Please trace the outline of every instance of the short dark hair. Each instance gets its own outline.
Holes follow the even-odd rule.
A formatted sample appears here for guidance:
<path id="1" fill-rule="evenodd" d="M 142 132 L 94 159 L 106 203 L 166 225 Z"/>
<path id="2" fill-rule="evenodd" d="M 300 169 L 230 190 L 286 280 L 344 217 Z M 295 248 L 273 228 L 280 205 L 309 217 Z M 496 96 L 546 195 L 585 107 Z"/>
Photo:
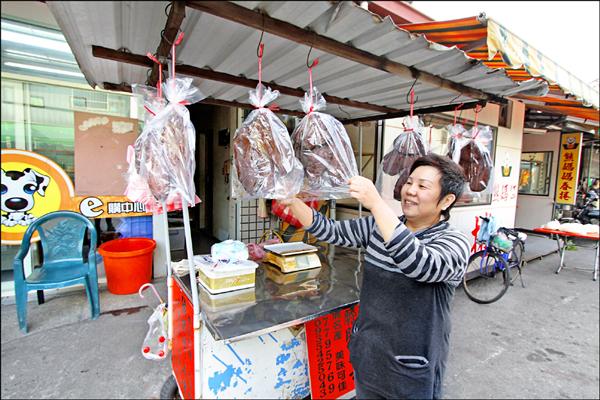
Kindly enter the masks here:
<path id="1" fill-rule="evenodd" d="M 430 166 L 436 168 L 441 174 L 440 181 L 441 191 L 438 202 L 448 194 L 455 194 L 455 199 L 449 207 L 441 213 L 445 220 L 450 220 L 450 211 L 456 202 L 462 195 L 465 187 L 466 179 L 462 168 L 455 162 L 447 156 L 442 156 L 432 153 L 430 153 L 415 160 L 410 169 L 410 175 L 417 168 L 423 166 Z"/>

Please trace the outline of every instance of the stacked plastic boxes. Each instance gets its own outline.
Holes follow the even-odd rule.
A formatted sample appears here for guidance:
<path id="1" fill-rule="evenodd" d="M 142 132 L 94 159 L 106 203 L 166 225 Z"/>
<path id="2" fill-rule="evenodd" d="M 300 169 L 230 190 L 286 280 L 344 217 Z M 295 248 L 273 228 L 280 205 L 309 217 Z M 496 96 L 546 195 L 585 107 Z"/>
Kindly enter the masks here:
<path id="1" fill-rule="evenodd" d="M 138 238 L 148 238 L 153 239 L 152 216 L 142 216 L 140 217 L 126 217 L 121 219 L 121 222 L 117 229 L 117 231 L 121 234 L 123 238 L 129 238 L 133 237 Z"/>

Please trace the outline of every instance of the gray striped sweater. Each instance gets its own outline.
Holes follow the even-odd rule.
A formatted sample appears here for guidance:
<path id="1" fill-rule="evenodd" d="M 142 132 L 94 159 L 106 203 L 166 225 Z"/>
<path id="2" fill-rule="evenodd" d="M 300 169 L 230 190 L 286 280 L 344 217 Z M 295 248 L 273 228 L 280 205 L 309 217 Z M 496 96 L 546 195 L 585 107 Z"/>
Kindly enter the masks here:
<path id="1" fill-rule="evenodd" d="M 467 237 L 443 221 L 427 229 L 414 233 L 407 229 L 402 216 L 390 240 L 384 241 L 373 217 L 339 221 L 329 220 L 315 210 L 313 223 L 307 230 L 321 240 L 340 246 L 366 248 L 365 261 L 361 286 L 359 315 L 354 325 L 348 346 L 357 384 L 385 398 L 440 398 L 445 367 L 449 348 L 450 324 L 450 307 L 455 288 L 460 282 L 465 271 L 470 249 Z"/>
<path id="2" fill-rule="evenodd" d="M 470 245 L 466 236 L 461 232 L 450 227 L 448 223 L 443 221 L 425 230 L 413 234 L 404 224 L 405 218 L 401 217 L 401 222 L 396 228 L 391 239 L 386 244 L 373 216 L 349 220 L 335 221 L 326 218 L 320 213 L 313 209 L 313 223 L 307 230 L 315 235 L 319 239 L 339 246 L 356 248 L 361 247 L 366 248 L 365 261 L 385 270 L 401 273 L 414 280 L 427 283 L 445 282 L 455 287 L 459 285 L 463 277 L 470 253 Z"/>

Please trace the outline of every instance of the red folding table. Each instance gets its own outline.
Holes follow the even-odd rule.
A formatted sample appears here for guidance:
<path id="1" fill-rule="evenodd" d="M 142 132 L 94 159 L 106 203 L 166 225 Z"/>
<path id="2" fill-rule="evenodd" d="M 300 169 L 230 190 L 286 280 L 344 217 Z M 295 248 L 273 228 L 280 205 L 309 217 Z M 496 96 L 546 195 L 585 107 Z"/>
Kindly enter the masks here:
<path id="1" fill-rule="evenodd" d="M 595 256 L 593 274 L 593 281 L 597 280 L 598 274 L 599 253 L 600 237 L 596 234 L 580 234 L 569 232 L 544 228 L 535 228 L 533 231 L 537 233 L 547 234 L 556 240 L 560 257 L 559 265 L 556 274 L 558 274 L 564 266 L 564 255 L 566 238 L 571 237 L 595 241 L 595 250 L 596 248 Z"/>

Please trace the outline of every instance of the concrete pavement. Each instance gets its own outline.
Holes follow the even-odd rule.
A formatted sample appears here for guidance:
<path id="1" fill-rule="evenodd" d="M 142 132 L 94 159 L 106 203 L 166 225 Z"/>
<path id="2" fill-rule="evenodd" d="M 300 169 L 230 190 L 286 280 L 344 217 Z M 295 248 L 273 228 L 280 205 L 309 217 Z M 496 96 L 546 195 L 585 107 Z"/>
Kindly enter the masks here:
<path id="1" fill-rule="evenodd" d="M 556 249 L 556 244 L 548 239 L 531 236 L 526 249 L 526 259 L 531 259 L 523 273 L 525 288 L 517 281 L 498 302 L 487 305 L 480 305 L 469 300 L 461 289 L 457 290 L 453 311 L 453 332 L 451 338 L 451 351 L 445 385 L 445 398 L 599 398 L 599 282 L 592 280 L 592 271 L 595 254 L 593 249 L 579 247 L 577 251 L 566 251 L 565 256 L 565 267 L 557 276 L 554 272 L 558 266 L 559 258 L 556 252 L 541 259 L 536 258 L 539 254 Z"/>
<path id="2" fill-rule="evenodd" d="M 555 243 L 547 239 L 530 235 L 524 257 L 531 260 L 524 271 L 525 289 L 518 283 L 498 302 L 488 305 L 480 305 L 470 301 L 459 287 L 453 306 L 453 333 L 451 339 L 451 351 L 445 383 L 445 398 L 599 398 L 599 283 L 591 280 L 592 272 L 574 268 L 592 268 L 594 251 L 585 247 L 565 254 L 566 268 L 558 275 L 554 274 L 559 256 L 555 253 L 539 258 L 557 249 Z M 29 334 L 23 336 L 18 329 L 14 299 L 3 299 L 1 309 L 1 398 L 158 398 L 161 386 L 171 370 L 170 360 L 150 361 L 141 357 L 140 348 L 147 331 L 147 320 L 157 302 L 149 293 L 143 300 L 137 295 L 115 296 L 101 287 L 101 317 L 95 321 L 90 320 L 89 308 L 84 290 L 46 295 L 46 304 L 28 303 Z M 166 286 L 163 279 L 155 282 L 160 294 L 166 297 Z"/>

